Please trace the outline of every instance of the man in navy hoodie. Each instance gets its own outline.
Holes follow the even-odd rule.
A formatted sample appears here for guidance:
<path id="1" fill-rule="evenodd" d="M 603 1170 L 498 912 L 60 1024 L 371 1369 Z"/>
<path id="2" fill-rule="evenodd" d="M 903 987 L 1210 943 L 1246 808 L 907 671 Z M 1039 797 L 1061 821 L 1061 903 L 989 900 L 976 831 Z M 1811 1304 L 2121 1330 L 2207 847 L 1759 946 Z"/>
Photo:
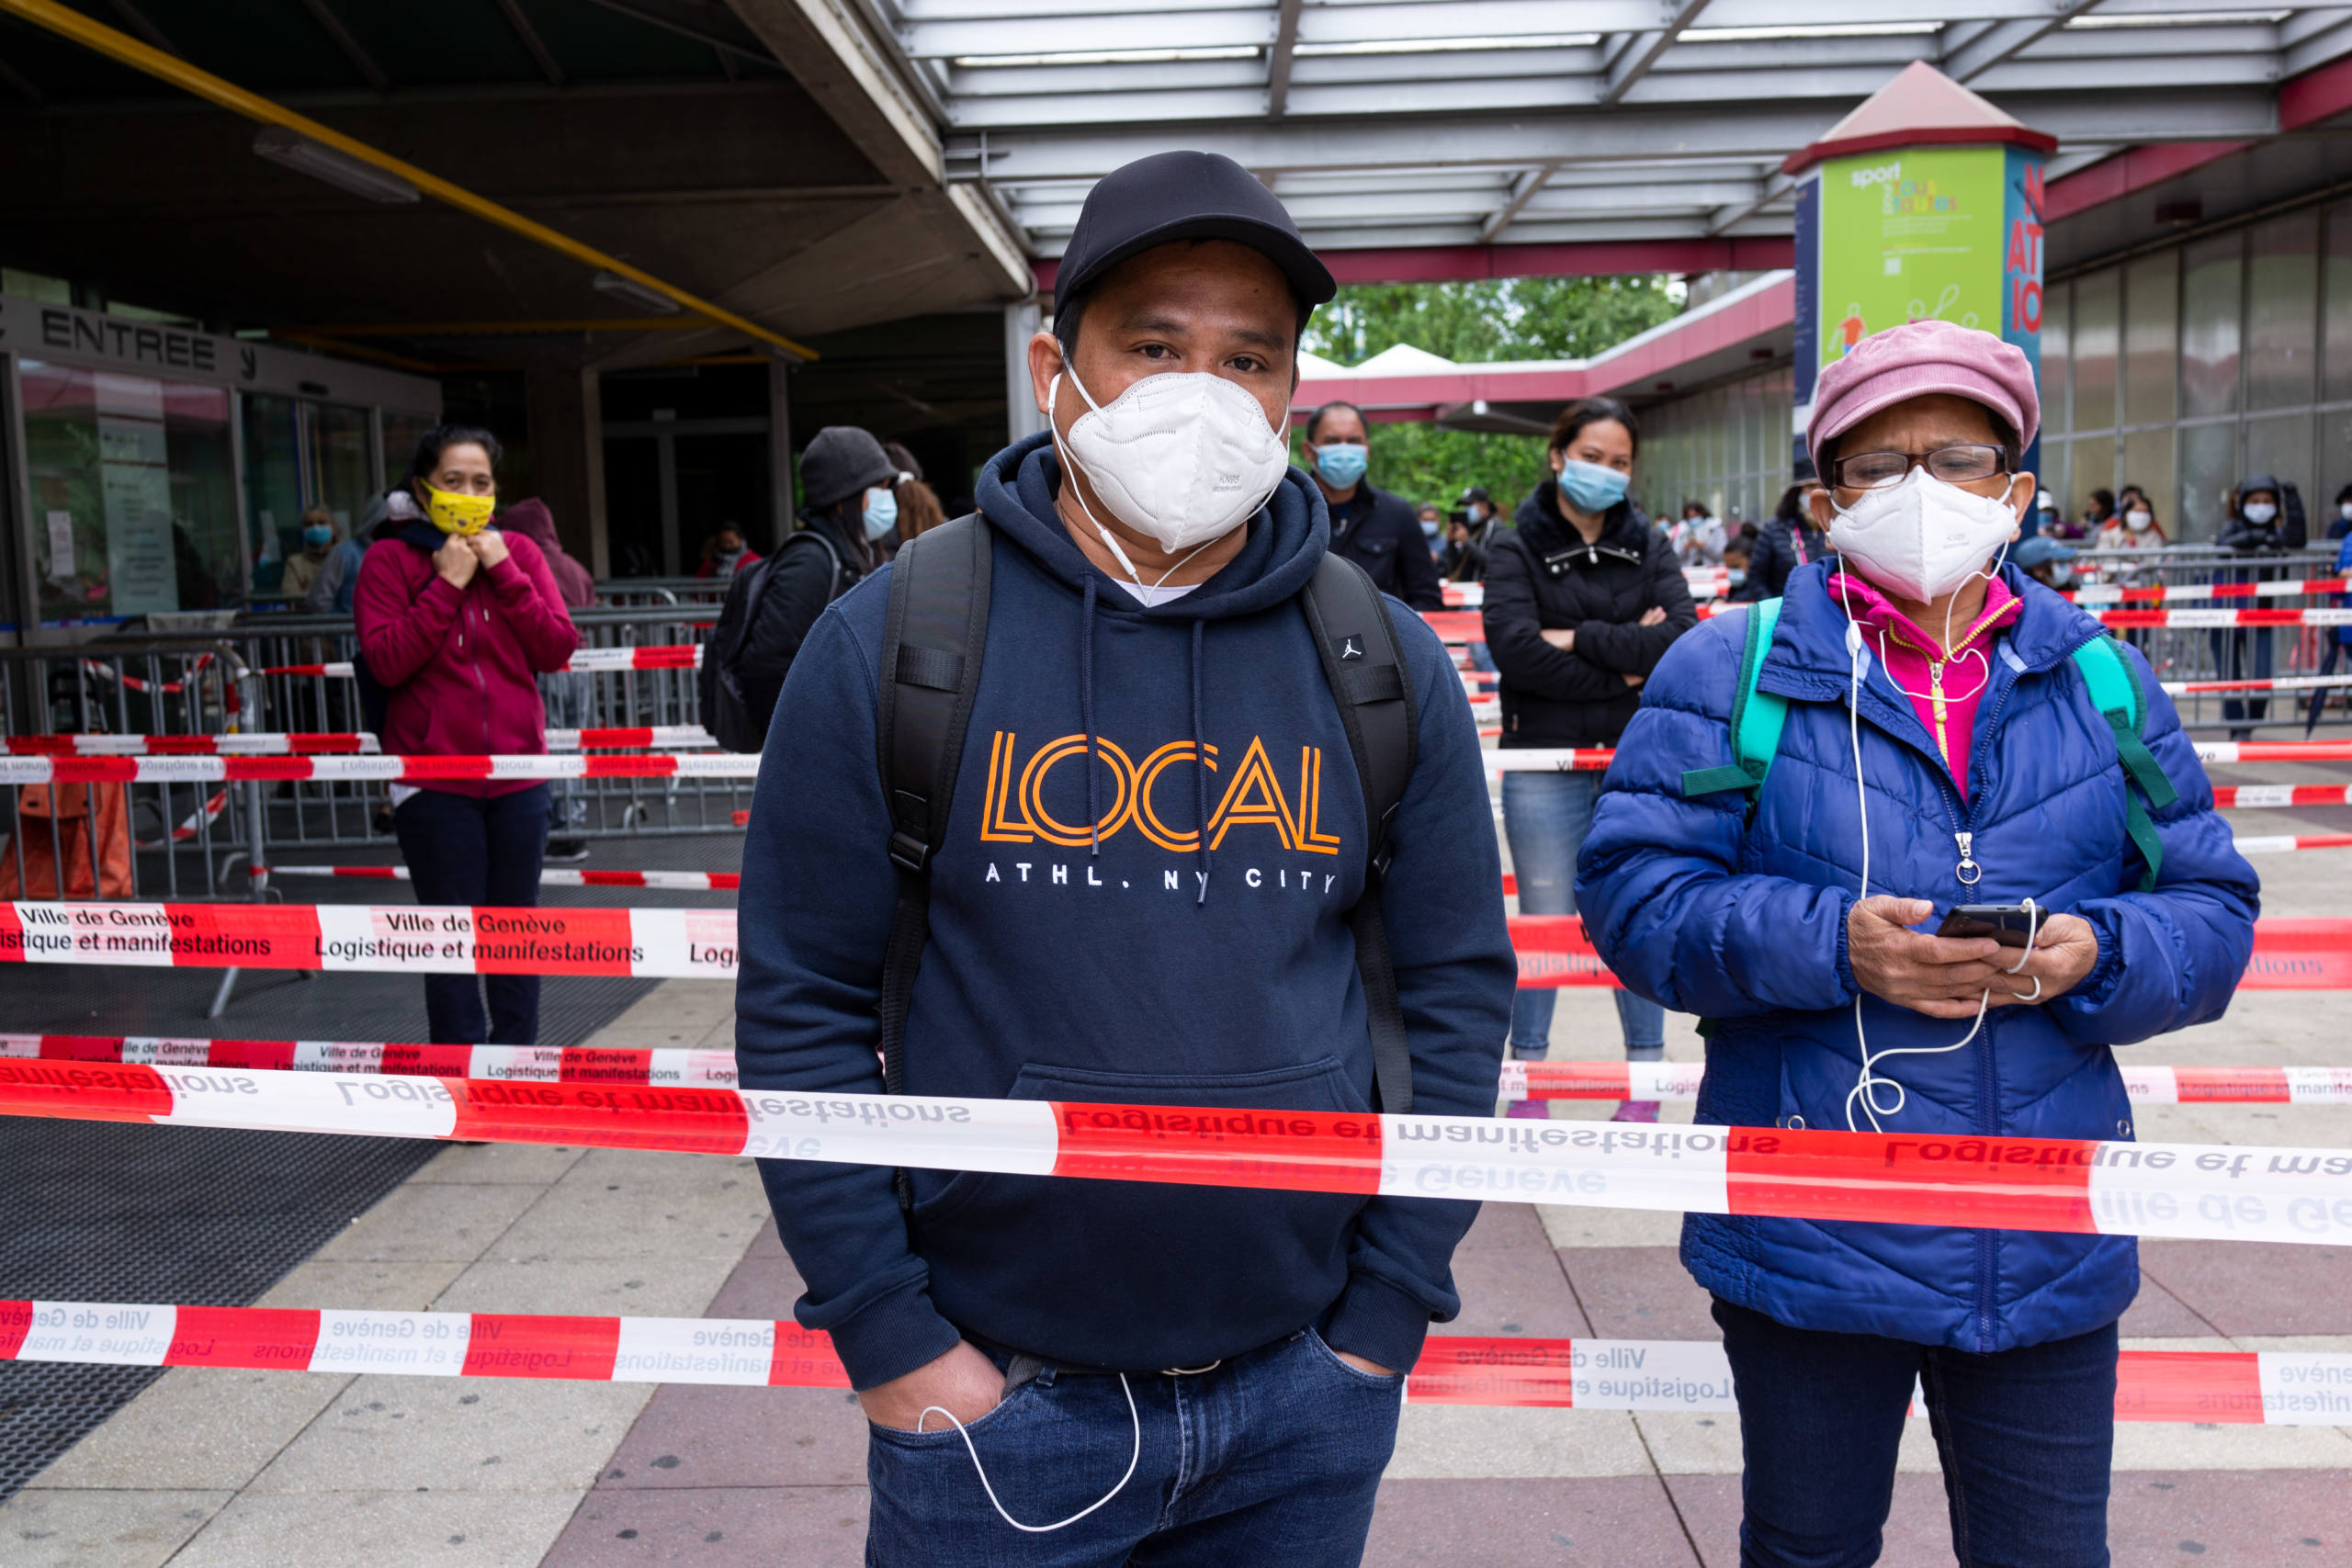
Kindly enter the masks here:
<path id="1" fill-rule="evenodd" d="M 1375 1068 L 1349 911 L 1365 885 L 1366 813 L 1346 730 L 1298 599 L 1329 544 L 1324 501 L 1282 454 L 1300 328 L 1334 286 L 1271 193 L 1228 159 L 1169 152 L 1129 164 L 1094 187 L 1062 264 L 1056 329 L 1028 346 L 1034 391 L 1052 427 L 990 459 L 977 491 L 993 537 L 991 611 L 945 844 L 931 858 L 929 931 L 904 1032 L 904 1090 L 917 1095 L 1365 1111 Z M 1449 1262 L 1475 1203 L 913 1169 L 904 1213 L 885 1168 L 763 1161 L 781 1235 L 807 1284 L 797 1318 L 831 1335 L 869 1419 L 870 1563 L 1355 1563 L 1393 1443 L 1402 1380 L 1431 1324 L 1457 1312 Z M 877 1001 L 898 885 L 876 757 L 877 684 L 890 571 L 838 599 L 813 629 L 778 701 L 746 843 L 737 1042 L 746 1089 L 879 1092 Z M 1418 712 L 1416 765 L 1390 824 L 1382 901 L 1419 1112 L 1490 1115 L 1515 978 L 1479 743 L 1456 673 L 1425 624 L 1386 601 Z"/>

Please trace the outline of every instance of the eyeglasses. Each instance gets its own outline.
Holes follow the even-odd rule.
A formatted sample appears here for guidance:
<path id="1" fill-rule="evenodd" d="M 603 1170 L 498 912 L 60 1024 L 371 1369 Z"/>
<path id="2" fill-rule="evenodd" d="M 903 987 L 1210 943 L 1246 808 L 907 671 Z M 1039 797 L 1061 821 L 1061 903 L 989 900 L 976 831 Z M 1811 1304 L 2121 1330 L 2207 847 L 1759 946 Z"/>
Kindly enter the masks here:
<path id="1" fill-rule="evenodd" d="M 1872 451 L 1837 458 L 1831 465 L 1833 484 L 1840 488 L 1861 490 L 1883 488 L 1901 482 L 1915 466 L 1924 466 L 1935 479 L 1955 484 L 1985 479 L 2007 472 L 2007 450 L 1998 445 L 1951 445 L 1928 452 Z"/>

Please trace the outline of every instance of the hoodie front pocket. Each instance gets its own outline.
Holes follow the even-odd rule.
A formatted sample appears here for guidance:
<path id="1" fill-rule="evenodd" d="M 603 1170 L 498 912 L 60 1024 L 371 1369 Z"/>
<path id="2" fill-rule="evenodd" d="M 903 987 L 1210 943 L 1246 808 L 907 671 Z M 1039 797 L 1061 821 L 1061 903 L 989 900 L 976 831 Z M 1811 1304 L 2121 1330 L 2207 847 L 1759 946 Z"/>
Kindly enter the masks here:
<path id="1" fill-rule="evenodd" d="M 1345 1288 L 1354 1217 L 1366 1201 L 1363 1195 L 968 1172 L 956 1175 L 914 1210 L 910 1219 L 918 1250 L 930 1265 L 933 1299 L 948 1320 L 1002 1344 L 1078 1365 L 1135 1369 L 1202 1363 L 1263 1345 L 1312 1321 Z M 1084 1104 L 1140 1104 L 1211 1109 L 1363 1112 L 1366 1101 L 1335 1057 L 1246 1074 L 1125 1073 L 1029 1063 L 1017 1077 L 1009 1098 Z"/>

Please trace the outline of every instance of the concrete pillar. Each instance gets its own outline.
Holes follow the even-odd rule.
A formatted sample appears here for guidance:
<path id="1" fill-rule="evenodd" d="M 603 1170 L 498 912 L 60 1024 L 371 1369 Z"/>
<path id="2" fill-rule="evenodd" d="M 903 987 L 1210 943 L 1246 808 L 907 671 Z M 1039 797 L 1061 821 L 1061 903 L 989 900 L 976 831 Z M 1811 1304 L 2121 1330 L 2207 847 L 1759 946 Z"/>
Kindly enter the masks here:
<path id="1" fill-rule="evenodd" d="M 768 394 L 770 426 L 769 447 L 770 479 L 773 500 L 771 513 L 772 538 L 755 543 L 763 555 L 778 546 L 795 528 L 793 446 L 789 405 L 789 361 L 772 357 L 768 366 Z"/>
<path id="2" fill-rule="evenodd" d="M 600 374 L 593 369 L 548 368 L 528 371 L 526 378 L 526 413 L 533 469 L 538 493 L 552 513 L 562 546 L 601 579 L 611 573 L 604 464 Z"/>
<path id="3" fill-rule="evenodd" d="M 1003 307 L 1006 384 L 1009 441 L 1016 442 L 1046 429 L 1045 416 L 1037 410 L 1026 364 L 1028 342 L 1042 326 L 1039 303 L 1034 299 Z"/>

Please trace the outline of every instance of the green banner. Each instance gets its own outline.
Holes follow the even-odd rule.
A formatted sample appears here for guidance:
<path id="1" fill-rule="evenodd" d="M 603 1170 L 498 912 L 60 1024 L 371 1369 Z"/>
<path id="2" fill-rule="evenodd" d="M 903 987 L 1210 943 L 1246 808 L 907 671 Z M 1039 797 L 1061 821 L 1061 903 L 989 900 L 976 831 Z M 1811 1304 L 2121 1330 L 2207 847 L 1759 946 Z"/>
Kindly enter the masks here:
<path id="1" fill-rule="evenodd" d="M 1819 335 L 1817 366 L 1830 364 L 1871 333 L 1909 321 L 1936 318 L 1999 333 L 2004 326 L 2004 236 L 2006 149 L 1999 146 L 1905 148 L 1826 161 L 1821 171 Z"/>

